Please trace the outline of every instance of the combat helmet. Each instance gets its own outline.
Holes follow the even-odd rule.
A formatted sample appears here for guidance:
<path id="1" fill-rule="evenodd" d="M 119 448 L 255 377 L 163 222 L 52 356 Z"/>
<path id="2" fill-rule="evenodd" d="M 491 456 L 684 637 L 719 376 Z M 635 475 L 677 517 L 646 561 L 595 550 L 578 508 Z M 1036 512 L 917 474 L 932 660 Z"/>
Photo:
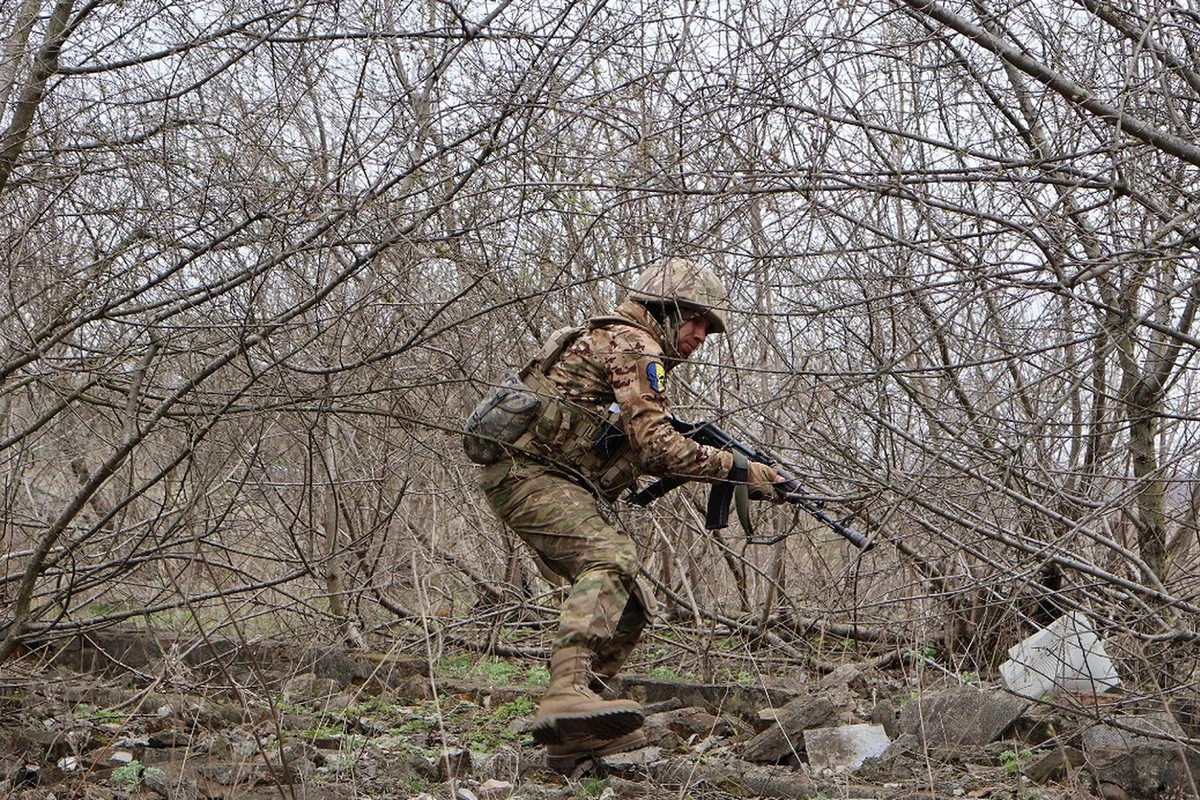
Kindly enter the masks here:
<path id="1" fill-rule="evenodd" d="M 727 329 L 727 294 L 721 282 L 712 271 L 690 260 L 678 257 L 673 257 L 660 264 L 644 271 L 631 292 L 630 298 L 644 304 L 671 305 L 700 312 L 710 321 L 710 333 L 724 333 Z"/>

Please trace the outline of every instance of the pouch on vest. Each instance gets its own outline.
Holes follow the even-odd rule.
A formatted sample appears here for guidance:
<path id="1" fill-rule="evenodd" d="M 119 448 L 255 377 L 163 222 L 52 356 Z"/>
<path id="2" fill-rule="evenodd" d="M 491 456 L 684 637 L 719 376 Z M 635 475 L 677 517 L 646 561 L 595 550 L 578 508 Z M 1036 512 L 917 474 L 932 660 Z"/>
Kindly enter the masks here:
<path id="1" fill-rule="evenodd" d="M 506 455 L 506 445 L 514 445 L 519 450 L 532 443 L 545 456 L 562 459 L 577 467 L 586 461 L 600 459 L 592 468 L 601 468 L 613 453 L 601 454 L 593 450 L 601 420 L 581 406 L 564 401 L 558 387 L 545 375 L 568 347 L 585 331 L 614 323 L 643 327 L 619 316 L 593 317 L 587 325 L 562 327 L 552 332 L 534 358 L 519 372 L 508 372 L 503 379 L 476 408 L 465 424 L 464 448 L 472 461 L 485 465 L 497 462 Z M 604 444 L 614 451 L 624 449 L 624 434 L 617 429 L 618 436 Z M 518 442 L 525 433 L 530 435 Z"/>
<path id="2" fill-rule="evenodd" d="M 463 446 L 468 458 L 478 464 L 492 464 L 505 456 L 504 445 L 514 443 L 528 428 L 537 415 L 542 401 L 520 378 L 517 372 L 508 370 L 497 385 L 490 390 L 469 416 L 464 426 Z"/>

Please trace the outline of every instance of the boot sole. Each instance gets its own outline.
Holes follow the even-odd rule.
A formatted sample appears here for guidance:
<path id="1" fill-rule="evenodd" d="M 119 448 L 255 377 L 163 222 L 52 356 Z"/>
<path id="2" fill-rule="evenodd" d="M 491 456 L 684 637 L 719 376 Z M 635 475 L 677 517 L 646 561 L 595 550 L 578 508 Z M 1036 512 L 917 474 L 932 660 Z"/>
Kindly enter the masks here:
<path id="1" fill-rule="evenodd" d="M 593 737 L 599 739 L 616 739 L 632 732 L 643 725 L 644 715 L 640 710 L 624 709 L 600 714 L 580 715 L 560 714 L 545 720 L 529 732 L 539 744 L 565 745 L 571 738 Z"/>
<path id="2" fill-rule="evenodd" d="M 561 774 L 570 774 L 579 763 L 589 758 L 597 758 L 646 747 L 649 743 L 647 737 L 643 735 L 624 742 L 612 744 L 606 747 L 586 748 L 577 752 L 551 754 L 547 753 L 547 767 Z"/>

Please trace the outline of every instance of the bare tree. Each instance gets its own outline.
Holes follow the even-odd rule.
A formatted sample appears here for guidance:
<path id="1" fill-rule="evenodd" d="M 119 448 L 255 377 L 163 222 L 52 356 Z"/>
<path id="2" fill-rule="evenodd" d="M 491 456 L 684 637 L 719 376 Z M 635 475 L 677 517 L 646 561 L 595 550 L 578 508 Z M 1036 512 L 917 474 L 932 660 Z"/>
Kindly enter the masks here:
<path id="1" fill-rule="evenodd" d="M 813 493 L 883 545 L 861 555 L 814 521 L 760 508 L 754 521 L 772 546 L 702 530 L 702 492 L 685 489 L 648 515 L 618 513 L 641 541 L 674 625 L 698 635 L 728 630 L 795 660 L 856 636 L 881 659 L 934 642 L 965 663 L 989 667 L 1016 637 L 1070 608 L 1086 608 L 1139 644 L 1194 639 L 1196 422 L 1194 225 L 1196 92 L 1186 28 L 1136 5 L 951 9 L 928 2 L 693 4 L 638 9 L 601 4 L 300 4 L 270 11 L 225 0 L 188 5 L 23 4 L 3 26 L 0 250 L 7 265 L 0 347 L 4 657 L 21 642 L 121 621 L 236 628 L 244 635 L 299 631 L 368 646 L 410 621 L 421 646 L 431 623 L 464 644 L 536 653 L 545 627 L 540 599 L 552 592 L 483 506 L 458 447 L 457 426 L 489 381 L 530 354 L 547 332 L 612 306 L 645 265 L 672 251 L 709 260 L 729 283 L 736 325 L 672 377 L 681 415 L 712 416 L 794 461 Z M 499 621 L 534 619 L 507 642 Z"/>

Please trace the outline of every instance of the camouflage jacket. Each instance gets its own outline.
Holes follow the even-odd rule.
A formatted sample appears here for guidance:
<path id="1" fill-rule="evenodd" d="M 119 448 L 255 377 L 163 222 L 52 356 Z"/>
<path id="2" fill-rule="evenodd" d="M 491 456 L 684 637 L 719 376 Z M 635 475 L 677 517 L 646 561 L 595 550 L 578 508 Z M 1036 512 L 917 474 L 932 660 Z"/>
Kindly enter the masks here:
<path id="1" fill-rule="evenodd" d="M 666 387 L 667 372 L 676 361 L 674 343 L 666 343 L 663 329 L 642 304 L 627 300 L 616 309 L 615 315 L 633 322 L 637 326 L 608 321 L 581 334 L 545 374 L 558 388 L 565 400 L 602 418 L 615 402 L 619 407 L 619 426 L 625 433 L 628 445 L 625 459 L 632 468 L 620 482 L 627 486 L 639 474 L 672 475 L 711 481 L 725 479 L 733 466 L 730 453 L 696 443 L 675 431 L 671 424 Z M 611 481 L 604 480 L 601 487 L 606 495 L 626 487 L 607 485 Z M 572 448 L 566 448 L 560 456 L 568 455 Z"/>

